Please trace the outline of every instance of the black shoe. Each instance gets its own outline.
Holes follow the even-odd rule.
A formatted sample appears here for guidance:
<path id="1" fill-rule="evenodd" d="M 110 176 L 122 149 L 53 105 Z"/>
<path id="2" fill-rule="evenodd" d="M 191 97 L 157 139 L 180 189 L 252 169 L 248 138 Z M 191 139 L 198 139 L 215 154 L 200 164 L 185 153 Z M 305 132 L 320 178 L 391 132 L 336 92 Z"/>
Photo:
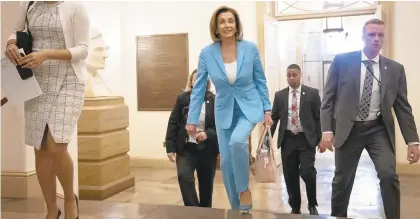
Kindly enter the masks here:
<path id="1" fill-rule="evenodd" d="M 301 214 L 301 211 L 300 210 L 292 209 L 291 214 Z"/>
<path id="2" fill-rule="evenodd" d="M 59 219 L 61 215 L 61 210 L 59 208 L 58 211 L 57 218 L 55 219 Z"/>
<path id="3" fill-rule="evenodd" d="M 79 205 L 78 200 L 79 202 L 77 195 L 75 195 L 75 199 L 77 210 L 77 215 L 76 219 L 79 219 Z"/>
<path id="4" fill-rule="evenodd" d="M 56 219 L 59 219 L 61 215 L 61 210 L 58 208 L 57 216 Z"/>
<path id="5" fill-rule="evenodd" d="M 319 215 L 319 214 L 315 205 L 308 205 L 309 214 L 312 215 Z"/>

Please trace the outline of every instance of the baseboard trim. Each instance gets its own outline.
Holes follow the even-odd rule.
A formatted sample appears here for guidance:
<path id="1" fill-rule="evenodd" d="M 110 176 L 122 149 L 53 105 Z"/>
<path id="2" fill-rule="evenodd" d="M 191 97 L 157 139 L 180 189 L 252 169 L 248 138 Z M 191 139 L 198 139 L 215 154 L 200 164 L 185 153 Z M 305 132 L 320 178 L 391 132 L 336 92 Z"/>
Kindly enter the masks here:
<path id="1" fill-rule="evenodd" d="M 420 164 L 397 164 L 396 167 L 397 174 L 402 175 L 409 175 L 420 176 Z"/>
<path id="2" fill-rule="evenodd" d="M 157 158 L 149 158 L 135 157 L 131 157 L 131 167 L 138 168 L 143 168 L 162 169 L 176 169 L 176 164 L 167 159 Z"/>
<path id="3" fill-rule="evenodd" d="M 135 186 L 135 180 L 134 176 L 130 174 L 130 175 L 122 177 L 121 178 L 117 180 L 101 186 L 79 186 L 79 198 L 82 200 L 103 200 L 123 191 L 131 187 Z"/>
<path id="4" fill-rule="evenodd" d="M 37 176 L 35 171 L 23 172 L 15 172 L 1 171 L 1 198 L 27 198 L 42 197 L 42 193 L 40 187 L 38 183 Z"/>
<path id="5" fill-rule="evenodd" d="M 36 171 L 34 169 L 33 171 L 25 172 L 20 172 L 6 171 L 2 171 L 1 173 L 1 177 L 6 176 L 6 177 L 10 176 L 15 177 L 29 177 L 35 175 L 36 175 Z"/>

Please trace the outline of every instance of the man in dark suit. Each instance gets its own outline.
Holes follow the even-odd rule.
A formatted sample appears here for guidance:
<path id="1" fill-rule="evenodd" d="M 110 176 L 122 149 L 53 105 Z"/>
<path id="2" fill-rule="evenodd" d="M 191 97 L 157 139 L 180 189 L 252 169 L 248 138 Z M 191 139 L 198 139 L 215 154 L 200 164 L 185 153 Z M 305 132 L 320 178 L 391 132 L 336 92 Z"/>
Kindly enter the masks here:
<path id="1" fill-rule="evenodd" d="M 273 125 L 270 132 L 274 134 L 278 122 L 280 121 L 280 125 L 278 133 L 278 147 L 281 148 L 281 153 L 283 168 L 283 172 L 289 197 L 289 203 L 292 209 L 292 214 L 300 214 L 301 200 L 299 174 L 305 182 L 308 201 L 308 209 L 311 215 L 318 215 L 317 209 L 316 186 L 316 170 L 314 166 L 315 160 L 316 148 L 321 138 L 320 121 L 320 108 L 321 102 L 318 90 L 301 84 L 301 70 L 298 65 L 292 64 L 287 69 L 287 79 L 289 87 L 275 93 L 275 97 L 273 105 L 272 114 Z"/>
<path id="2" fill-rule="evenodd" d="M 335 174 L 332 185 L 332 196 L 331 200 L 332 216 L 346 217 L 350 197 L 357 167 L 363 149 L 367 150 L 375 166 L 380 182 L 381 191 L 385 213 L 387 219 L 400 219 L 400 190 L 398 177 L 396 173 L 396 166 L 394 124 L 393 116 L 391 110 L 393 108 L 405 141 L 408 146 L 408 159 L 411 164 L 419 161 L 419 140 L 414 119 L 412 114 L 412 110 L 407 98 L 407 85 L 405 71 L 402 65 L 379 54 L 383 44 L 385 25 L 381 20 L 373 19 L 364 24 L 363 31 L 363 38 L 365 45 L 363 51 L 358 51 L 337 55 L 332 63 L 324 90 L 324 95 L 321 108 L 322 138 L 320 145 L 321 153 L 327 149 L 333 150 L 333 143 L 335 150 Z"/>

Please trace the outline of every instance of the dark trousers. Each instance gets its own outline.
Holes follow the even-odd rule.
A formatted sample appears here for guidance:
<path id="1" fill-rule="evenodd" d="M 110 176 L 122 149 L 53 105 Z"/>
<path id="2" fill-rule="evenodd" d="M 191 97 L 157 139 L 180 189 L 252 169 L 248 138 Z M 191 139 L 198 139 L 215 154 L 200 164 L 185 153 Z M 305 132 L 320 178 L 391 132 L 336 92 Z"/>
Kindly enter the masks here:
<path id="1" fill-rule="evenodd" d="M 363 149 L 366 149 L 375 166 L 380 182 L 380 186 L 385 213 L 387 219 L 400 219 L 400 190 L 398 177 L 396 174 L 396 156 L 388 135 L 381 119 L 378 119 L 370 122 L 355 122 L 355 123 L 345 143 L 341 146 L 335 149 L 335 173 L 332 185 L 332 196 L 331 200 L 332 216 L 341 217 L 347 217 L 347 213 L 349 201 L 352 190 L 357 168 Z"/>
<path id="2" fill-rule="evenodd" d="M 289 198 L 289 204 L 294 211 L 299 211 L 301 206 L 300 179 L 301 176 L 306 185 L 307 196 L 309 205 L 316 206 L 318 205 L 316 195 L 316 170 L 314 166 L 315 160 L 316 149 L 308 144 L 306 139 L 303 133 L 299 133 L 298 135 L 294 135 L 289 131 L 286 130 L 283 139 L 281 149 L 281 154 L 283 166 L 283 172 Z"/>
<path id="3" fill-rule="evenodd" d="M 178 153 L 176 159 L 178 180 L 183 200 L 185 206 L 212 207 L 212 202 L 213 186 L 216 168 L 217 157 L 217 153 L 207 147 L 201 150 L 197 149 L 197 145 L 192 143 L 188 143 L 184 145 L 182 152 Z M 198 198 L 195 185 L 195 179 L 194 172 L 197 171 L 197 175 L 199 188 L 199 200 Z"/>

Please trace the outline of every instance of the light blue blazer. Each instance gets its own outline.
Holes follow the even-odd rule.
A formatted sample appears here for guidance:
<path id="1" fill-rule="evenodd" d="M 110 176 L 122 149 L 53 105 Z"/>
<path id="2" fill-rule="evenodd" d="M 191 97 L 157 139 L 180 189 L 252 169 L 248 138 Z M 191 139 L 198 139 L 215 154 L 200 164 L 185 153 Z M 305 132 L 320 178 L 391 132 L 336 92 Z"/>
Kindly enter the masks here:
<path id="1" fill-rule="evenodd" d="M 271 110 L 271 106 L 266 82 L 266 78 L 262 66 L 259 53 L 256 44 L 245 40 L 237 41 L 237 74 L 236 81 L 232 84 L 228 81 L 222 56 L 220 43 L 213 43 L 205 47 L 200 54 L 196 80 L 192 91 L 188 116 L 187 124 L 198 124 L 201 109 L 204 99 L 204 95 L 206 90 L 208 76 L 215 86 L 216 90 L 215 111 L 215 119 L 216 127 L 224 129 L 230 128 L 232 122 L 234 111 L 234 100 L 236 100 L 241 110 L 247 119 L 252 123 L 257 123 L 264 120 L 264 112 Z"/>

